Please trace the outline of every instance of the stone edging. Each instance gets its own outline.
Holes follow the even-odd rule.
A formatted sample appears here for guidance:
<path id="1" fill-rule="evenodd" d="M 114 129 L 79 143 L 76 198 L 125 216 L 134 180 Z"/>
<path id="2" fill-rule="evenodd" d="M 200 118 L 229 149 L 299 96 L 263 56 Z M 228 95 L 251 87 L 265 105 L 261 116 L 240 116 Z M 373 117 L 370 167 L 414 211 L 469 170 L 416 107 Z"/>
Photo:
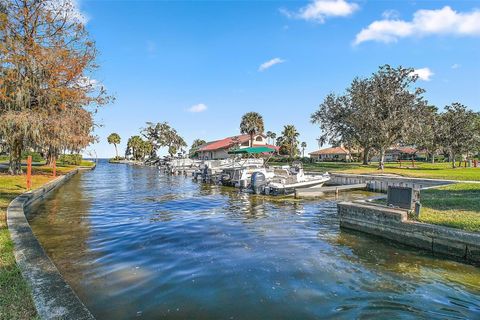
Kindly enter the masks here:
<path id="1" fill-rule="evenodd" d="M 90 168 L 82 168 L 76 169 L 54 180 L 35 190 L 27 192 L 15 198 L 9 205 L 7 209 L 7 223 L 11 238 L 14 244 L 14 254 L 18 265 L 23 275 L 30 287 L 37 312 L 42 319 L 59 319 L 90 320 L 95 319 L 90 312 L 63 278 L 54 264 L 49 258 L 33 233 L 24 213 L 24 208 L 53 190 L 60 186 L 81 170 L 91 170 L 95 167 Z"/>
<path id="2" fill-rule="evenodd" d="M 364 232 L 392 240 L 406 245 L 431 251 L 435 255 L 447 256 L 470 263 L 480 265 L 480 234 L 443 226 L 424 223 L 408 220 L 407 210 L 366 203 L 354 202 L 342 202 L 338 204 L 338 210 L 341 227 Z"/>

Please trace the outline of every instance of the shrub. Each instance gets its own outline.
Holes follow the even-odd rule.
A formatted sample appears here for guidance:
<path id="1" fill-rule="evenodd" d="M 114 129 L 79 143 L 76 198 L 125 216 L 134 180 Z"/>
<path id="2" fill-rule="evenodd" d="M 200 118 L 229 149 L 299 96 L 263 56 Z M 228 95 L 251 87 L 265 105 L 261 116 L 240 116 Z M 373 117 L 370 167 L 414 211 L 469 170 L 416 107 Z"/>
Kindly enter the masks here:
<path id="1" fill-rule="evenodd" d="M 78 154 L 62 154 L 58 159 L 61 164 L 66 165 L 80 165 L 82 161 L 82 155 Z"/>
<path id="2" fill-rule="evenodd" d="M 25 151 L 23 152 L 22 153 L 22 160 L 26 160 L 28 156 L 32 156 L 32 162 L 40 162 L 44 160 L 44 158 L 37 152 Z"/>

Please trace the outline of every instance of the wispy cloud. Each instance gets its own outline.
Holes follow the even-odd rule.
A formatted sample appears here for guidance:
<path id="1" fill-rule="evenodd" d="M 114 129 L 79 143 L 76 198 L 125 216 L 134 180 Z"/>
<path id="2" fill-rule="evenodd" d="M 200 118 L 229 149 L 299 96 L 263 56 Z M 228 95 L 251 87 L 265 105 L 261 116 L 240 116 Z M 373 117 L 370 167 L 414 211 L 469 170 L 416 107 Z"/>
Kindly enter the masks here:
<path id="1" fill-rule="evenodd" d="M 419 80 L 426 81 L 430 81 L 432 76 L 435 74 L 427 67 L 423 68 L 415 69 L 413 73 L 411 74 L 416 75 L 417 75 Z"/>
<path id="2" fill-rule="evenodd" d="M 45 3 L 45 8 L 54 12 L 59 13 L 71 20 L 85 24 L 89 21 L 89 17 L 85 13 L 81 11 L 80 6 L 80 0 L 51 0 L 46 2 Z"/>
<path id="3" fill-rule="evenodd" d="M 441 9 L 435 10 L 419 10 L 415 12 L 411 21 L 406 21 L 395 18 L 385 18 L 382 20 L 375 21 L 358 33 L 354 42 L 357 45 L 363 42 L 370 41 L 375 41 L 387 43 L 399 41 L 397 39 L 413 36 L 444 35 L 465 36 L 480 36 L 480 10 L 475 10 L 463 13 L 453 10 L 450 6 L 446 6 Z"/>
<path id="4" fill-rule="evenodd" d="M 319 23 L 324 23 L 327 18 L 332 17 L 344 17 L 348 16 L 352 14 L 359 9 L 359 5 L 355 3 L 344 0 L 315 0 L 310 3 L 294 12 L 284 9 L 279 10 L 285 15 L 290 18 L 297 19 L 302 19 L 308 21 L 313 21 Z"/>
<path id="5" fill-rule="evenodd" d="M 457 69 L 461 67 L 461 65 L 456 63 L 452 65 L 451 68 L 453 69 Z"/>
<path id="6" fill-rule="evenodd" d="M 207 110 L 207 105 L 203 104 L 204 103 L 200 103 L 192 106 L 188 109 L 188 111 L 194 113 L 198 113 L 203 112 Z"/>
<path id="7" fill-rule="evenodd" d="M 156 42 L 149 40 L 146 43 L 146 50 L 149 57 L 156 57 L 157 51 L 157 46 Z"/>
<path id="8" fill-rule="evenodd" d="M 263 63 L 259 66 L 258 71 L 262 72 L 268 69 L 277 64 L 280 64 L 285 62 L 286 61 L 282 59 L 277 57 Z"/>

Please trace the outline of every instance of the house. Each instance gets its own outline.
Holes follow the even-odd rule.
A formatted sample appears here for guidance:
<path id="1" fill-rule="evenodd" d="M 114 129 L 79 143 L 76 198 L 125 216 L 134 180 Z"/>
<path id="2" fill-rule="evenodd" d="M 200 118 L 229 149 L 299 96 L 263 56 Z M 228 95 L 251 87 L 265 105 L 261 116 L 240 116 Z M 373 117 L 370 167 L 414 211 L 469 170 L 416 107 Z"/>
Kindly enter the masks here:
<path id="1" fill-rule="evenodd" d="M 342 161 L 347 162 L 354 161 L 354 157 L 358 156 L 358 152 L 354 151 L 351 151 L 343 146 L 333 147 L 323 149 L 310 153 L 309 154 L 313 161 Z"/>
<path id="2" fill-rule="evenodd" d="M 412 147 L 392 147 L 394 148 L 389 148 L 385 153 L 385 161 L 394 161 L 405 160 L 409 160 L 416 157 L 417 149 L 416 149 Z"/>
<path id="3" fill-rule="evenodd" d="M 246 134 L 226 138 L 219 140 L 208 142 L 199 148 L 196 152 L 197 158 L 205 160 L 216 159 L 225 159 L 229 157 L 228 152 L 233 149 L 242 148 L 246 148 L 250 146 L 250 135 Z M 254 136 L 253 146 L 265 146 L 276 149 L 278 152 L 278 147 L 267 144 L 267 140 L 265 135 L 260 134 Z"/>
<path id="4" fill-rule="evenodd" d="M 419 152 L 416 148 L 410 147 L 391 147 L 385 151 L 385 156 L 384 161 L 387 162 L 396 162 L 400 160 L 410 160 L 417 157 L 417 153 Z M 379 155 L 377 154 L 371 158 L 371 161 L 376 162 L 380 161 Z"/>

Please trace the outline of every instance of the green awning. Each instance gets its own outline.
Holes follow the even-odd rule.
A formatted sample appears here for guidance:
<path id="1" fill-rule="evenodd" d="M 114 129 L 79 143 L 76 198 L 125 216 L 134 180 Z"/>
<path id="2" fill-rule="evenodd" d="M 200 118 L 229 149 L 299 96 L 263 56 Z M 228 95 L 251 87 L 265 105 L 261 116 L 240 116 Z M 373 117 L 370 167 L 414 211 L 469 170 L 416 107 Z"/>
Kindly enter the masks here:
<path id="1" fill-rule="evenodd" d="M 262 146 L 260 147 L 250 147 L 232 150 L 227 153 L 230 154 L 253 154 L 268 153 L 272 153 L 276 151 L 274 148 L 271 148 Z"/>

